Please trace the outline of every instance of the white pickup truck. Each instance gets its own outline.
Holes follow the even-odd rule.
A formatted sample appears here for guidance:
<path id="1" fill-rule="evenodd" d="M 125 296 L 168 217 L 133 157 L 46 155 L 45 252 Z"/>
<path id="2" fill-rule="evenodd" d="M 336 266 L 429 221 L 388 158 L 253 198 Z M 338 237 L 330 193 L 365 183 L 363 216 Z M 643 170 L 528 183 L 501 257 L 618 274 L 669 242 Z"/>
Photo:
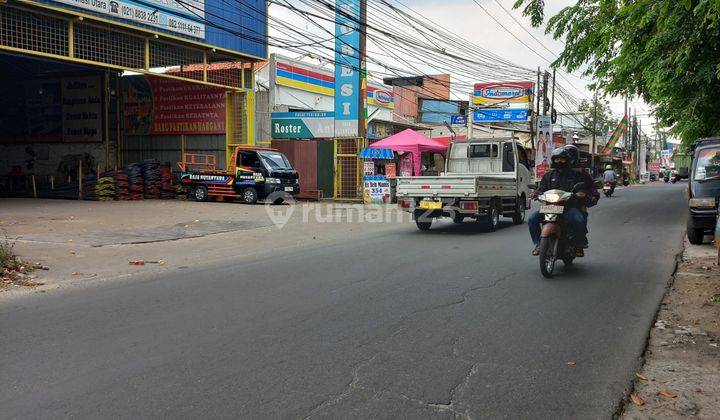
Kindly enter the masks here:
<path id="1" fill-rule="evenodd" d="M 498 226 L 500 216 L 510 217 L 516 225 L 524 222 L 526 210 L 530 208 L 530 187 L 534 182 L 526 150 L 511 137 L 494 137 L 490 138 L 475 138 L 450 142 L 444 172 L 437 176 L 397 177 L 397 199 L 400 208 L 413 214 L 417 227 L 421 230 L 429 230 L 434 218 L 449 217 L 456 223 L 462 223 L 466 217 L 485 223 L 489 230 L 494 231 Z"/>

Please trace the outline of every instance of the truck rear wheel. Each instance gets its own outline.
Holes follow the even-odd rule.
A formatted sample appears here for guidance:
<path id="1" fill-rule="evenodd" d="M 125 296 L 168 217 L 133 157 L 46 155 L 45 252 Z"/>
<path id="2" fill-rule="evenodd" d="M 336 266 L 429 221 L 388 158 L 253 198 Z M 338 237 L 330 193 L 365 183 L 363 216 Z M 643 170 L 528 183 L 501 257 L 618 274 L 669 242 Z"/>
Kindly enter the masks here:
<path id="1" fill-rule="evenodd" d="M 193 189 L 192 197 L 196 200 L 194 201 L 203 202 L 208 200 L 208 191 L 207 187 L 203 186 L 198 186 Z"/>
<path id="2" fill-rule="evenodd" d="M 500 213 L 495 203 L 492 203 L 488 209 L 488 213 L 486 217 L 485 226 L 487 230 L 492 232 L 496 231 L 499 225 Z"/>
<path id="3" fill-rule="evenodd" d="M 518 225 L 524 223 L 526 213 L 526 209 L 525 196 L 520 196 L 517 201 L 515 212 L 512 217 L 513 224 Z"/>
<path id="4" fill-rule="evenodd" d="M 416 220 L 416 224 L 418 229 L 422 231 L 426 231 L 430 230 L 432 224 L 432 220 L 430 218 L 428 221 L 424 221 Z"/>
<path id="5" fill-rule="evenodd" d="M 258 199 L 258 194 L 256 189 L 252 187 L 248 187 L 243 190 L 242 195 L 242 201 L 246 204 L 253 204 L 257 203 Z"/>

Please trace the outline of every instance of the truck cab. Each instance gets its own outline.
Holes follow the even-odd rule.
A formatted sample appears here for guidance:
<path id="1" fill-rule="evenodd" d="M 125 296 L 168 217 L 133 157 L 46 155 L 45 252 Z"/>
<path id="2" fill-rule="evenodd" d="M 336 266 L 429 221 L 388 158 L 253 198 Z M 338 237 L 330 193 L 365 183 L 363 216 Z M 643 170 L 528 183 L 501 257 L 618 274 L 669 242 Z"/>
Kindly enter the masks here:
<path id="1" fill-rule="evenodd" d="M 718 199 L 720 195 L 720 138 L 698 139 L 692 146 L 692 158 L 688 189 L 689 201 L 689 215 L 687 225 L 687 232 L 688 240 L 693 244 L 702 244 L 705 234 L 714 231 L 718 215 Z"/>
<path id="2" fill-rule="evenodd" d="M 197 201 L 205 201 L 210 197 L 240 198 L 244 203 L 253 204 L 258 201 L 270 198 L 275 202 L 282 202 L 283 198 L 299 193 L 300 187 L 299 176 L 286 157 L 277 150 L 269 148 L 248 147 L 236 147 L 230 162 L 230 167 L 226 170 L 216 170 L 215 157 L 211 155 L 201 155 L 187 154 L 183 155 L 183 161 L 178 163 L 181 170 L 180 181 L 188 187 L 189 195 Z"/>

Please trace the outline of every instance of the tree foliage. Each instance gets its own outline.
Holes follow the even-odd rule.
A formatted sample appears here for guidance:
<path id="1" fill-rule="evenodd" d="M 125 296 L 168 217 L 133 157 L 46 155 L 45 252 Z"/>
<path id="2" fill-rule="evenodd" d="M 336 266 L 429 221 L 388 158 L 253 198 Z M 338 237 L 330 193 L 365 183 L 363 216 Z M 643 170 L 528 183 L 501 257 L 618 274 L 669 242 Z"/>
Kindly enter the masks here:
<path id="1" fill-rule="evenodd" d="M 595 133 L 600 140 L 605 139 L 610 132 L 615 129 L 618 122 L 613 116 L 610 107 L 609 102 L 606 100 L 598 98 L 597 103 L 597 107 L 593 105 L 594 100 L 590 101 L 583 99 L 579 105 L 578 110 L 583 112 L 584 114 L 583 126 L 585 127 L 585 131 L 583 134 L 588 136 L 593 134 L 593 127 L 595 127 Z M 597 125 L 594 124 L 597 120 Z"/>
<path id="2" fill-rule="evenodd" d="M 572 71 L 583 69 L 584 74 L 596 79 L 596 85 L 609 94 L 626 94 L 640 97 L 653 106 L 661 124 L 669 127 L 686 142 L 702 136 L 720 135 L 720 50 L 720 0 L 578 0 L 576 4 L 565 8 L 548 20 L 546 31 L 556 39 L 565 39 L 566 46 L 554 65 Z M 533 25 L 538 26 L 544 22 L 544 2 L 540 0 L 517 0 L 514 7 L 522 9 L 524 14 L 530 18 Z"/>

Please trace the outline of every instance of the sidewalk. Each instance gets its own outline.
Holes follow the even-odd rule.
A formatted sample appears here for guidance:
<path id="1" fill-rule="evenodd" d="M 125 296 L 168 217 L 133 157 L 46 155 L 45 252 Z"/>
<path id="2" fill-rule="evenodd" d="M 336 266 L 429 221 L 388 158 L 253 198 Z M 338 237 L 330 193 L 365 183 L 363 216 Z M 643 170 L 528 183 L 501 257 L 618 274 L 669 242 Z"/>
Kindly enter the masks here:
<path id="1" fill-rule="evenodd" d="M 717 249 L 710 245 L 694 246 L 686 242 L 686 249 L 678 266 L 674 282 L 663 301 L 654 326 L 651 331 L 643 369 L 638 373 L 634 391 L 621 418 L 626 419 L 674 418 L 680 417 L 709 419 L 718 418 L 720 411 L 720 302 L 720 268 L 716 265 Z"/>
<path id="2" fill-rule="evenodd" d="M 194 268 L 213 263 L 234 261 L 267 253 L 279 256 L 285 248 L 359 239 L 383 233 L 416 229 L 409 216 L 392 206 L 370 207 L 360 205 L 321 203 L 300 203 L 280 206 L 248 205 L 234 203 L 177 201 L 98 202 L 62 200 L 3 199 L 0 205 L 0 234 L 15 242 L 15 252 L 27 261 L 40 263 L 50 267 L 49 271 L 36 272 L 45 286 L 32 290 L 41 291 L 91 281 L 161 272 L 165 270 Z M 133 266 L 128 263 L 132 260 L 158 261 L 159 263 Z"/>

